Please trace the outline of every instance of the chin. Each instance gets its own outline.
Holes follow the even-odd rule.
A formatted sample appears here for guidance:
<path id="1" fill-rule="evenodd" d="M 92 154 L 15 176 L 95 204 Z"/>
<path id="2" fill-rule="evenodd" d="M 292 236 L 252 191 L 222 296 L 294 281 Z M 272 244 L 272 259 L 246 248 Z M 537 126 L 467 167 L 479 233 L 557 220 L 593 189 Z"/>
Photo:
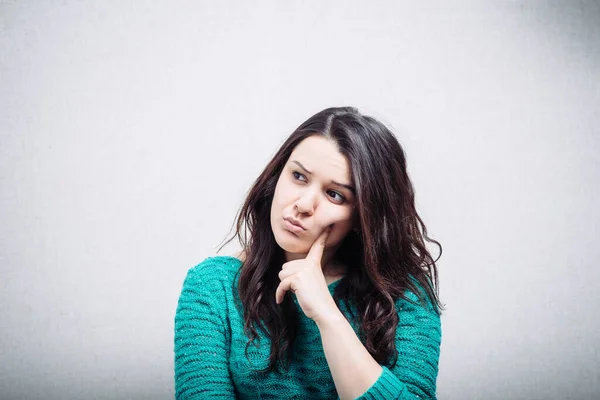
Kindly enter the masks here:
<path id="1" fill-rule="evenodd" d="M 307 253 L 308 249 L 304 240 L 304 239 L 299 237 L 295 234 L 284 229 L 278 232 L 274 232 L 274 236 L 277 243 L 284 251 L 291 253 Z"/>

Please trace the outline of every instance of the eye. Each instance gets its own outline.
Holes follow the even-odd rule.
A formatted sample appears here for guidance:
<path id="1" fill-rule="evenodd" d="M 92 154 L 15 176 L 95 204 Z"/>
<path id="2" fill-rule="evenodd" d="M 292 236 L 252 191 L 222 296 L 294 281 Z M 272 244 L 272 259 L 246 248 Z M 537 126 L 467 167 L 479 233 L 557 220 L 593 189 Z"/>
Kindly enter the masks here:
<path id="1" fill-rule="evenodd" d="M 334 196 L 331 196 L 335 198 L 336 195 L 340 198 L 335 201 L 342 205 L 346 200 L 346 198 L 338 192 L 329 190 L 329 192 L 334 194 Z M 292 174 L 295 180 L 299 180 L 303 182 L 305 182 L 305 181 L 298 178 L 297 175 L 298 175 L 305 178 L 306 177 L 302 174 L 296 171 L 293 171 Z"/>
<path id="2" fill-rule="evenodd" d="M 337 192 L 333 191 L 329 191 L 329 192 L 334 194 L 335 195 L 339 196 L 340 200 L 340 203 L 346 202 L 344 201 L 346 200 L 344 196 L 343 196 Z"/>
<path id="3" fill-rule="evenodd" d="M 296 176 L 295 174 L 297 174 L 304 177 L 304 175 L 296 171 L 293 171 L 292 174 L 294 177 L 294 179 L 299 180 Z"/>

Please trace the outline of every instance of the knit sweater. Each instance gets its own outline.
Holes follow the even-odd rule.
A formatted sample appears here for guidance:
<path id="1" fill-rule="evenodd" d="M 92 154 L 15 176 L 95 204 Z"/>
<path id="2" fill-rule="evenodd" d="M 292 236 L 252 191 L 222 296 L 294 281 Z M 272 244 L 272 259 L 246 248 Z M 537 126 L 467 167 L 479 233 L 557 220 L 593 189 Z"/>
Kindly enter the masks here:
<path id="1" fill-rule="evenodd" d="M 208 399 L 212 398 L 245 399 L 339 399 L 324 352 L 318 327 L 315 322 L 304 315 L 294 294 L 290 293 L 299 312 L 299 328 L 294 347 L 293 360 L 288 371 L 275 371 L 261 374 L 255 371 L 268 367 L 270 350 L 270 339 L 259 329 L 260 339 L 248 347 L 248 359 L 245 354 L 248 338 L 244 331 L 243 315 L 233 303 L 236 298 L 238 302 L 237 281 L 232 289 L 236 275 L 242 264 L 236 257 L 216 256 L 207 258 L 196 266 L 189 269 L 179 298 L 174 321 L 175 391 L 175 399 Z M 359 399 L 385 400 L 394 399 L 435 399 L 436 384 L 441 338 L 440 316 L 428 302 L 426 307 L 399 298 L 396 303 L 399 321 L 395 339 L 398 356 L 396 366 L 382 365 L 383 371 L 377 380 Z M 357 334 L 359 327 L 342 304 L 339 309 L 346 317 Z M 328 285 L 331 295 L 340 280 Z M 408 291 L 407 297 L 417 302 L 417 295 Z M 350 303 L 352 310 L 356 313 L 354 306 Z"/>

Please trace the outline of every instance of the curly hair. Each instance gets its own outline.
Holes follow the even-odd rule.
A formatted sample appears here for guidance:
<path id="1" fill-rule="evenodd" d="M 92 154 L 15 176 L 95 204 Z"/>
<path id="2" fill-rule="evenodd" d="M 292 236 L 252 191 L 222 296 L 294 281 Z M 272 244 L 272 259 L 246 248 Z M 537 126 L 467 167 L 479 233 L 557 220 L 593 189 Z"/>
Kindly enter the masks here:
<path id="1" fill-rule="evenodd" d="M 292 359 L 294 339 L 298 328 L 298 315 L 290 296 L 286 296 L 282 304 L 276 305 L 274 293 L 279 283 L 278 273 L 285 262 L 284 253 L 275 240 L 270 221 L 270 212 L 278 178 L 295 147 L 309 136 L 320 135 L 334 142 L 338 150 L 349 162 L 356 194 L 359 229 L 348 234 L 344 239 L 336 255 L 348 268 L 345 276 L 335 288 L 334 297 L 336 304 L 353 302 L 356 306 L 359 336 L 372 357 L 381 364 L 394 365 L 397 360 L 395 335 L 399 320 L 395 304 L 397 299 L 406 297 L 407 290 L 415 293 L 424 305 L 428 300 L 439 314 L 443 308 L 439 300 L 438 276 L 435 263 L 443 252 L 439 242 L 428 237 L 426 227 L 416 210 L 414 189 L 407 172 L 405 153 L 397 139 L 386 126 L 374 118 L 361 114 L 355 107 L 332 107 L 317 113 L 304 122 L 287 138 L 249 190 L 244 203 L 238 212 L 236 231 L 226 244 L 237 236 L 245 255 L 237 280 L 239 299 L 238 309 L 243 310 L 245 331 L 249 338 L 246 348 L 259 337 L 257 329 L 261 329 L 271 340 L 271 349 L 267 371 L 273 371 L 278 364 L 288 369 Z M 426 247 L 425 240 L 437 244 L 440 256 L 434 261 Z"/>

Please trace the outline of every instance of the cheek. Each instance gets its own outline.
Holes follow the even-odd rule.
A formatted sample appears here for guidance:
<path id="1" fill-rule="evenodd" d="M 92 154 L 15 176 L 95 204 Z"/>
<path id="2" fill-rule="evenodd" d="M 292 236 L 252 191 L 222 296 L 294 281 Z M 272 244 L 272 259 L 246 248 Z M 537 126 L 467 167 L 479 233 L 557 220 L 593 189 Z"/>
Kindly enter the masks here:
<path id="1" fill-rule="evenodd" d="M 282 196 L 284 196 L 288 192 L 288 188 L 286 188 L 286 185 L 284 181 L 280 178 L 277 183 L 276 186 L 274 194 L 274 201 L 281 203 Z"/>
<path id="2" fill-rule="evenodd" d="M 293 201 L 293 189 L 287 186 L 290 186 L 284 182 L 280 181 L 277 185 L 271 206 L 271 215 L 274 217 L 278 217 L 283 215 L 286 211 L 286 209 L 289 214 L 290 205 Z"/>
<path id="3" fill-rule="evenodd" d="M 292 202 L 295 197 L 295 188 L 289 183 L 284 180 L 279 182 L 275 192 L 275 196 L 277 204 L 285 206 Z"/>
<path id="4" fill-rule="evenodd" d="M 323 228 L 331 224 L 334 224 L 334 230 L 332 233 L 336 235 L 338 234 L 342 235 L 346 233 L 351 229 L 352 223 L 350 213 L 346 212 L 341 212 L 337 210 L 328 213 L 323 221 Z"/>

